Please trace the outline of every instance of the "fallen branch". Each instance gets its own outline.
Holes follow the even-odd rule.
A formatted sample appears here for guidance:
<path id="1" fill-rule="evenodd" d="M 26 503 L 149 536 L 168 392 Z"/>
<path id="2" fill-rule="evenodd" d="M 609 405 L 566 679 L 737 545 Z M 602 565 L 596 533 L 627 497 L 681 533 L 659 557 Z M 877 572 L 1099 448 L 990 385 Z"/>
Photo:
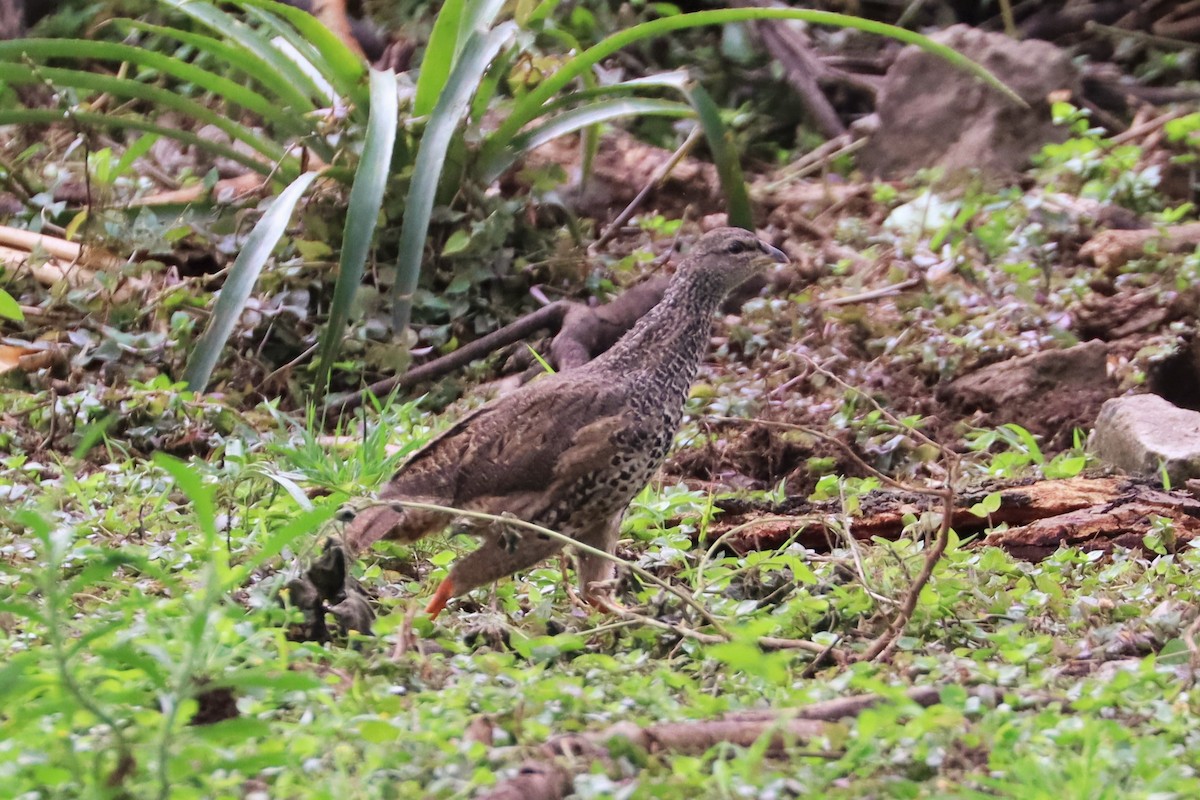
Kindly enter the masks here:
<path id="1" fill-rule="evenodd" d="M 832 722 L 855 717 L 870 708 L 889 702 L 890 698 L 874 695 L 857 695 L 779 711 L 734 712 L 716 720 L 670 722 L 644 726 L 628 722 L 617 723 L 601 731 L 555 736 L 535 749 L 531 758 L 521 765 L 515 776 L 478 795 L 476 800 L 562 800 L 573 791 L 574 775 L 590 770 L 592 764 L 610 762 L 610 746 L 616 743 L 635 746 L 648 754 L 701 754 L 722 743 L 746 748 L 770 735 L 766 754 L 777 757 L 806 755 L 795 750 L 797 743 L 822 737 Z M 924 708 L 939 703 L 942 687 L 916 687 L 905 693 L 906 700 Z M 994 706 L 1002 699 L 995 687 L 981 686 L 966 688 L 969 696 L 981 699 L 987 706 Z M 490 742 L 493 738 L 491 721 L 485 717 L 472 722 L 470 734 L 475 741 Z M 1042 706 L 1066 701 L 1049 695 L 1024 698 L 1026 705 Z M 838 758 L 841 753 L 822 751 L 806 753 L 813 758 Z M 516 748 L 498 748 L 492 752 L 499 757 Z"/>
<path id="2" fill-rule="evenodd" d="M 771 56 L 783 67 L 785 79 L 795 92 L 817 128 L 827 138 L 839 137 L 846 132 L 846 128 L 818 83 L 824 72 L 823 64 L 811 53 L 807 37 L 801 32 L 780 21 L 761 21 L 754 24 L 755 28 Z"/>
<path id="3" fill-rule="evenodd" d="M 411 369 L 405 373 L 372 383 L 364 390 L 332 396 L 325 402 L 324 413 L 327 420 L 360 407 L 368 396 L 386 396 L 394 391 L 406 389 L 426 381 L 434 380 L 473 361 L 483 357 L 500 348 L 516 342 L 544 328 L 553 328 L 561 325 L 570 304 L 561 300 L 531 313 L 444 356 Z"/>
<path id="4" fill-rule="evenodd" d="M 15 273 L 25 270 L 40 284 L 48 286 L 64 283 L 73 289 L 100 289 L 102 285 L 98 278 L 100 272 L 117 270 L 125 263 L 115 255 L 96 248 L 86 248 L 78 243 L 57 237 L 0 225 L 0 265 Z M 123 302 L 146 288 L 146 280 L 139 278 L 124 278 L 110 296 L 115 302 Z M 49 257 L 42 260 L 32 258 L 35 249 Z"/>
<path id="5" fill-rule="evenodd" d="M 1106 230 L 1099 232 L 1080 248 L 1080 257 L 1092 261 L 1096 266 L 1105 271 L 1115 270 L 1128 262 L 1145 254 L 1149 245 L 1154 244 L 1158 252 L 1177 252 L 1192 249 L 1200 245 L 1200 222 L 1192 222 L 1160 229 L 1124 230 Z"/>
<path id="6" fill-rule="evenodd" d="M 952 467 L 946 481 L 942 496 L 943 508 L 942 518 L 938 533 L 933 543 L 926 552 L 921 571 L 911 585 L 897 614 L 893 617 L 886 630 L 875 639 L 859 657 L 861 661 L 885 660 L 894 649 L 899 638 L 903 633 L 915 610 L 921 593 L 932 576 L 933 571 L 947 548 L 950 539 L 952 513 L 955 496 L 953 486 L 956 478 L 955 471 Z"/>
<path id="7" fill-rule="evenodd" d="M 182 188 L 165 191 L 133 200 L 129 207 L 152 207 L 172 205 L 186 205 L 199 202 L 210 202 L 220 204 L 234 203 L 254 194 L 266 194 L 270 186 L 270 182 L 257 172 L 248 172 L 244 174 L 218 180 L 210 189 L 201 181 Z"/>
<path id="8" fill-rule="evenodd" d="M 66 262 L 79 264 L 95 270 L 115 269 L 123 265 L 123 261 L 110 253 L 94 248 L 85 248 L 78 243 L 64 239 L 30 231 L 6 226 L 0 226 L 0 245 L 19 251 L 31 252 L 39 248 L 52 257 Z"/>

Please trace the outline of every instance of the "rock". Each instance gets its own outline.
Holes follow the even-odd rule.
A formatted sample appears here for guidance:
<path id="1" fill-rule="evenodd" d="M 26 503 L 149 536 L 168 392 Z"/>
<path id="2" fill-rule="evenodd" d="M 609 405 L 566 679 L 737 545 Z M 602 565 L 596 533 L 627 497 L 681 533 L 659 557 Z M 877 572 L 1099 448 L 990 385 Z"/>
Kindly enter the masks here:
<path id="1" fill-rule="evenodd" d="M 1060 91 L 1078 96 L 1081 91 L 1081 76 L 1066 52 L 1048 42 L 1032 40 L 1018 41 L 958 24 L 931 37 L 981 64 L 1015 91 L 1029 106 L 1024 108 L 975 77 L 914 46 L 904 49 L 888 72 L 878 98 L 879 129 L 861 155 L 859 164 L 867 174 L 878 177 L 906 177 L 921 168 L 941 167 L 951 174 L 975 169 L 1001 177 L 1024 169 L 1029 159 L 1044 143 L 1064 140 L 1067 131 L 1051 122 L 1049 94 Z"/>
<path id="2" fill-rule="evenodd" d="M 1089 441 L 1089 449 L 1104 463 L 1129 473 L 1157 477 L 1164 468 L 1173 484 L 1179 485 L 1189 478 L 1200 477 L 1200 412 L 1183 409 L 1152 393 L 1111 399 L 1103 404 Z"/>
<path id="3" fill-rule="evenodd" d="M 1117 387 L 1107 374 L 1107 346 L 1099 341 L 1091 341 L 1062 350 L 1052 350 L 989 365 L 955 380 L 938 391 L 939 398 L 964 412 L 979 411 L 986 415 L 990 424 L 1016 423 L 1036 434 L 1046 437 L 1052 447 L 1069 447 L 1074 428 L 1089 426 L 1103 402 L 1118 392 Z"/>

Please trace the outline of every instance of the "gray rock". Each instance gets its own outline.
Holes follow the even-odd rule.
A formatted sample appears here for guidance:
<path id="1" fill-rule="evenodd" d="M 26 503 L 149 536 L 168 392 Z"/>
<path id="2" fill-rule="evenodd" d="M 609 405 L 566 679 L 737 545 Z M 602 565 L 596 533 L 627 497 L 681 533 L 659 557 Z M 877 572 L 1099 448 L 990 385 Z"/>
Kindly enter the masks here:
<path id="1" fill-rule="evenodd" d="M 879 128 L 859 157 L 860 166 L 870 175 L 881 177 L 904 177 L 921 168 L 941 167 L 951 174 L 972 170 L 1002 176 L 1024 169 L 1029 159 L 1044 143 L 1065 139 L 1066 131 L 1052 123 L 1048 96 L 1057 90 L 1076 97 L 1081 89 L 1080 75 L 1067 52 L 1048 42 L 1033 40 L 1016 41 L 1002 34 L 985 32 L 958 24 L 931 37 L 984 66 L 1030 105 L 1023 107 L 971 75 L 914 46 L 904 49 L 886 75 L 877 103 Z"/>
<path id="2" fill-rule="evenodd" d="M 1181 484 L 1189 478 L 1200 477 L 1200 412 L 1180 408 L 1156 395 L 1144 394 L 1110 399 L 1101 408 L 1089 441 L 1089 449 L 1104 463 L 1131 474 L 1156 477 L 1164 467 L 1173 484 Z"/>

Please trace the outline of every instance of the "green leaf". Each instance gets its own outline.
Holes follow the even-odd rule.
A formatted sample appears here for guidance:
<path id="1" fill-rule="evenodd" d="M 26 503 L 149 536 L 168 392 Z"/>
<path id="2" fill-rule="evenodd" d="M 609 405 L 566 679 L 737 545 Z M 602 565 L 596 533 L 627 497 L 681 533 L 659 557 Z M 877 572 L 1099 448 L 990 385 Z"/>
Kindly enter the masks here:
<path id="1" fill-rule="evenodd" d="M 983 501 L 975 504 L 970 508 L 970 512 L 976 516 L 984 518 L 998 511 L 1001 506 L 1002 500 L 1002 495 L 997 491 L 986 496 Z"/>
<path id="2" fill-rule="evenodd" d="M 210 541 L 215 541 L 217 535 L 216 518 L 213 487 L 205 483 L 197 471 L 185 462 L 161 452 L 155 452 L 153 459 L 155 464 L 170 474 L 177 486 L 191 501 L 202 531 Z"/>
<path id="3" fill-rule="evenodd" d="M 134 163 L 148 152 L 159 139 L 158 135 L 144 134 L 126 148 L 114 170 L 116 176 L 122 176 L 131 169 Z"/>
<path id="4" fill-rule="evenodd" d="M 428 227 L 448 148 L 487 67 L 495 58 L 501 49 L 518 31 L 514 22 L 505 22 L 486 34 L 473 33 L 464 45 L 462 55 L 455 65 L 432 113 L 418 149 L 406 203 L 398 254 L 397 278 L 393 286 L 393 336 L 402 337 L 407 327 L 421 264 Z"/>
<path id="5" fill-rule="evenodd" d="M 31 604 L 23 602 L 15 601 L 0 600 L 0 613 L 10 614 L 21 617 L 38 624 L 44 624 L 45 620 L 42 614 Z"/>
<path id="6" fill-rule="evenodd" d="M 38 658 L 45 654 L 40 649 L 16 653 L 9 656 L 6 664 L 0 668 L 0 698 L 4 698 L 8 695 L 20 690 L 27 692 L 36 685 L 26 679 L 30 672 L 36 672 Z"/>
<path id="7" fill-rule="evenodd" d="M 774 684 L 783 684 L 788 676 L 787 664 L 790 658 L 786 654 L 777 652 L 773 653 L 764 652 L 758 645 L 747 639 L 739 639 L 734 641 L 706 646 L 705 651 L 706 655 L 725 664 L 733 670 L 760 677 Z"/>
<path id="8" fill-rule="evenodd" d="M 168 57 L 150 50 L 122 45 L 118 46 L 136 52 L 135 56 L 116 60 L 128 61 L 159 70 L 202 87 L 231 103 L 237 104 L 275 123 L 295 128 L 297 132 L 314 130 L 311 120 L 304 115 L 316 109 L 313 97 L 301 91 L 251 48 L 206 35 L 131 19 L 121 21 L 125 26 L 177 40 L 211 57 L 215 62 L 229 67 L 252 79 L 268 92 L 269 96 L 262 95 L 237 82 L 192 65 L 177 58 Z M 88 41 L 87 45 L 107 45 L 111 43 Z"/>
<path id="9" fill-rule="evenodd" d="M 555 374 L 556 370 L 542 357 L 532 345 L 526 344 L 527 349 L 531 355 L 543 369 L 546 374 Z"/>
<path id="10" fill-rule="evenodd" d="M 626 116 L 650 115 L 672 117 L 690 117 L 695 113 L 690 106 L 679 102 L 646 98 L 629 97 L 600 101 L 565 112 L 515 139 L 512 154 L 525 153 L 551 140 L 586 127 Z"/>
<path id="11" fill-rule="evenodd" d="M 218 62 L 238 68 L 278 95 L 283 102 L 273 102 L 245 85 L 182 60 L 148 49 L 112 42 L 72 39 L 20 39 L 0 43 L 0 60 L 23 64 L 28 60 L 43 62 L 51 59 L 98 60 L 134 64 L 193 84 L 245 109 L 277 122 L 284 120 L 299 121 L 303 128 L 310 128 L 301 114 L 314 109 L 312 102 L 279 77 L 266 62 L 243 49 L 210 37 L 127 19 L 125 24 L 137 29 L 177 39 L 213 56 Z"/>
<path id="12" fill-rule="evenodd" d="M 0 289 L 0 317 L 16 321 L 24 321 L 24 315 L 19 303 L 5 289 Z"/>
<path id="13" fill-rule="evenodd" d="M 302 512 L 284 526 L 272 532 L 259 543 L 255 554 L 232 571 L 229 581 L 229 591 L 244 583 L 252 572 L 281 553 L 284 548 L 301 538 L 311 536 L 337 512 L 337 505 L 328 504 L 321 507 Z"/>
<path id="14" fill-rule="evenodd" d="M 358 729 L 359 735 L 364 741 L 375 744 L 382 744 L 395 742 L 401 734 L 401 730 L 395 726 L 383 720 L 375 719 L 367 719 L 358 723 Z"/>
<path id="15" fill-rule="evenodd" d="M 328 323 L 322 337 L 317 380 L 317 396 L 324 394 L 356 293 L 361 282 L 388 179 L 398 123 L 398 104 L 394 73 L 371 70 L 370 78 L 370 113 L 364 146 L 351 189 L 337 277 Z"/>
<path id="16" fill-rule="evenodd" d="M 188 362 L 183 379 L 191 391 L 202 392 L 206 389 L 221 352 L 232 333 L 263 267 L 284 232 L 295 207 L 316 176 L 314 171 L 302 175 L 290 184 L 274 201 L 252 231 L 233 265 L 223 286 L 207 328 L 197 343 Z"/>
<path id="17" fill-rule="evenodd" d="M 1045 477 L 1051 479 L 1063 479 L 1076 477 L 1086 468 L 1088 459 L 1086 454 L 1073 455 L 1068 453 L 1062 453 L 1046 464 L 1042 470 Z"/>
<path id="18" fill-rule="evenodd" d="M 1001 426 L 1016 435 L 1026 450 L 1028 454 L 1034 463 L 1040 464 L 1044 462 L 1044 457 L 1034 436 L 1026 429 L 1019 425 L 1013 423 L 1009 423 Z"/>
<path id="19" fill-rule="evenodd" d="M 454 231 L 447 240 L 442 250 L 442 256 L 454 255 L 463 251 L 471 244 L 471 236 L 467 231 L 460 229 Z"/>

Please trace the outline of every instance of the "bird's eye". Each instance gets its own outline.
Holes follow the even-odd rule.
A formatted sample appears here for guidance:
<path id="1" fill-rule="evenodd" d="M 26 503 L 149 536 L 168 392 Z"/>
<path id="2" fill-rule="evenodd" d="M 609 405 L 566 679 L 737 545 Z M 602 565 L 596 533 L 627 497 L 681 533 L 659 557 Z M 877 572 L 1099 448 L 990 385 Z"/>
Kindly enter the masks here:
<path id="1" fill-rule="evenodd" d="M 747 245 L 744 241 L 736 240 L 728 245 L 727 252 L 731 254 L 737 254 L 743 252 L 747 249 Z"/>

